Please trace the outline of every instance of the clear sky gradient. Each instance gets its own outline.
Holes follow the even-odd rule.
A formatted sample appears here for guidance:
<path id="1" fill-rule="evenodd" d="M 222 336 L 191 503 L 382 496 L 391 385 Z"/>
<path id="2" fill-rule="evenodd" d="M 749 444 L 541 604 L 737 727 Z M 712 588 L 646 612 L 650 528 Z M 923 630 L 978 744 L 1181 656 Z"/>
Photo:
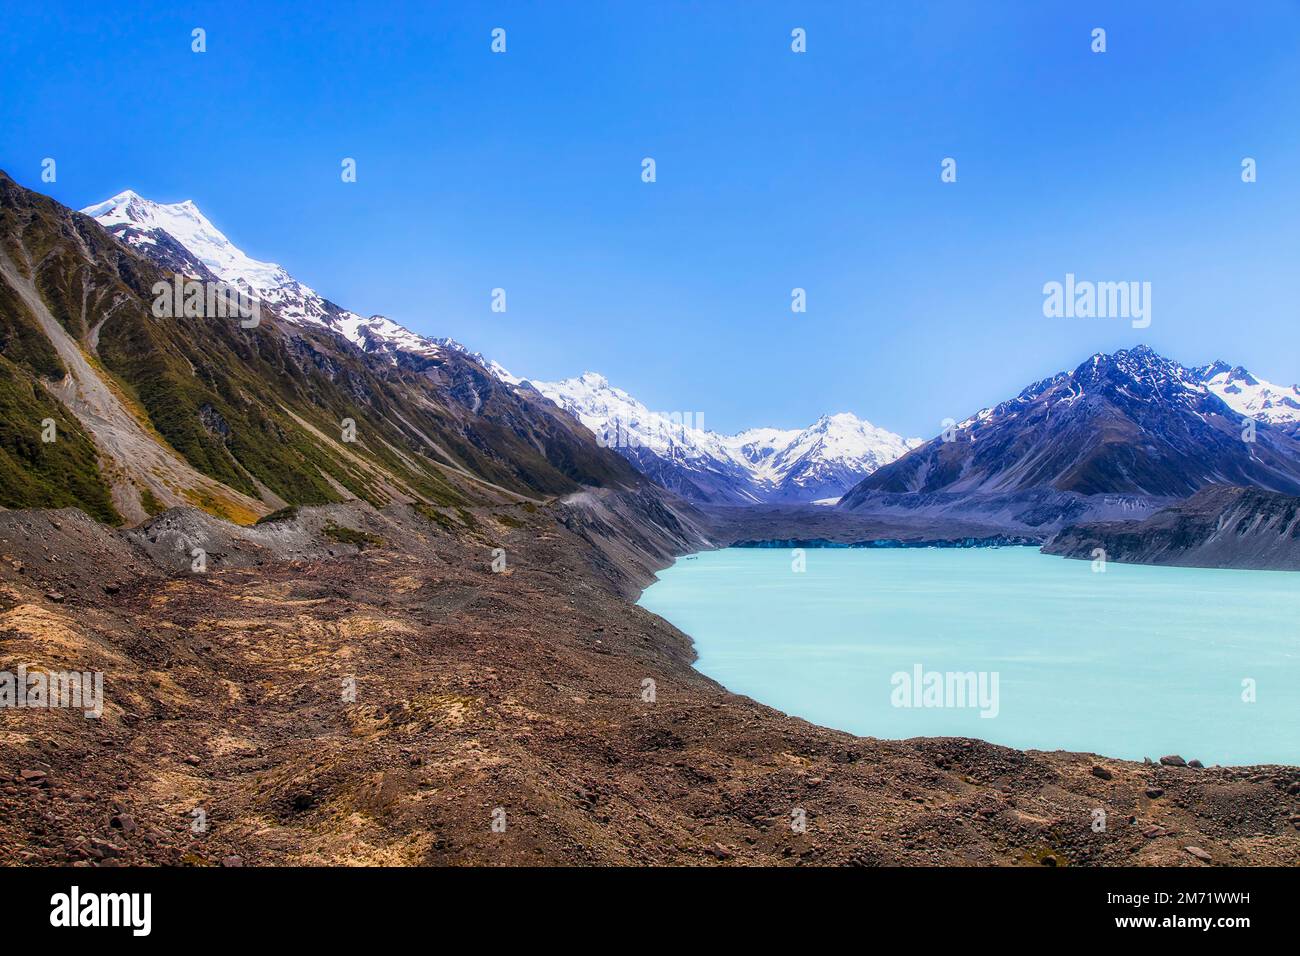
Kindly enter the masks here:
<path id="1" fill-rule="evenodd" d="M 1295 1 L 795 3 L 742 2 L 437 3 L 412 3 L 7 3 L 0 26 L 0 169 L 76 208 L 129 188 L 162 202 L 191 199 L 248 254 L 275 261 L 331 299 L 362 314 L 383 313 L 425 335 L 451 335 L 523 375 L 547 380 L 596 369 L 656 409 L 698 412 L 718 431 L 761 425 L 801 428 L 822 413 L 849 410 L 895 431 L 924 436 L 1089 355 L 1145 342 L 1188 365 L 1224 358 L 1286 385 L 1300 378 L 1300 6 Z M 1070 272 L 1087 280 L 1152 282 L 1152 326 L 1137 332 L 1123 319 L 1044 319 L 1042 285 Z M 808 313 L 790 313 L 790 290 L 807 289 Z M 507 29 L 507 54 L 489 52 L 492 28 Z M 340 181 L 341 158 L 357 159 L 358 183 Z M 508 313 L 490 312 L 492 288 L 507 289 Z M 42 158 L 57 159 L 58 182 L 40 183 Z M 940 183 L 942 158 L 957 159 L 958 182 Z M 790 51 L 791 28 L 806 28 L 808 53 Z M 1107 29 L 1107 53 L 1090 52 L 1092 28 Z M 206 29 L 208 53 L 190 52 L 192 28 Z M 1257 159 L 1258 183 L 1241 183 L 1240 162 Z M 644 156 L 657 160 L 657 183 L 640 181 Z"/>

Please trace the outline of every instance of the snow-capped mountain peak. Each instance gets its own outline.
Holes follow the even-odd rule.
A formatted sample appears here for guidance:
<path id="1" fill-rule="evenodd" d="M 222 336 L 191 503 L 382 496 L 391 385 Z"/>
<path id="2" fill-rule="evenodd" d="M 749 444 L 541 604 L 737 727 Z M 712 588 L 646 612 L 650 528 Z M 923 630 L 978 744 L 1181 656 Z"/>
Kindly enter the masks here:
<path id="1" fill-rule="evenodd" d="M 853 486 L 860 478 L 893 461 L 923 442 L 919 439 L 905 439 L 845 411 L 831 415 L 824 415 L 797 435 L 773 457 L 767 469 L 772 479 L 782 485 L 825 491 L 836 487 L 842 492 Z M 809 500 L 836 496 L 832 494 L 816 493 Z"/>
<path id="2" fill-rule="evenodd" d="M 161 204 L 148 200 L 131 190 L 126 190 L 108 200 L 83 210 L 111 231 L 144 232 L 160 229 L 179 242 L 219 279 L 255 291 L 279 289 L 297 282 L 280 265 L 250 258 L 208 220 L 191 200 L 170 204 Z M 124 231 L 113 227 L 128 227 Z"/>
<path id="3" fill-rule="evenodd" d="M 251 294 L 274 307 L 282 318 L 300 324 L 319 325 L 338 333 L 367 352 L 405 353 L 424 357 L 435 355 L 444 345 L 413 332 L 381 315 L 364 316 L 341 308 L 289 274 L 281 265 L 251 258 L 205 217 L 191 200 L 169 204 L 156 203 L 127 188 L 106 201 L 82 209 L 120 239 L 169 268 L 190 274 L 197 263 L 218 279 Z"/>
<path id="4" fill-rule="evenodd" d="M 1240 366 L 1231 366 L 1221 360 L 1191 371 L 1195 378 L 1237 412 L 1275 425 L 1288 426 L 1300 424 L 1300 387 L 1277 385 L 1258 378 Z"/>

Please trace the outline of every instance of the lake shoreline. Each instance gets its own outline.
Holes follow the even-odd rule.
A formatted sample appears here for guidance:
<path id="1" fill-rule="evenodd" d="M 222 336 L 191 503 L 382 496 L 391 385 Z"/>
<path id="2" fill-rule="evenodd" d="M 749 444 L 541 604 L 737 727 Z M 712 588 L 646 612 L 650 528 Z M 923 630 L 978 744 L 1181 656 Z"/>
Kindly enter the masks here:
<path id="1" fill-rule="evenodd" d="M 770 549 L 800 548 L 807 549 L 827 549 L 956 548 L 960 549 L 971 548 L 1027 547 L 1040 548 L 1042 542 L 1029 536 L 999 534 L 984 537 L 926 538 L 912 540 L 897 538 L 879 538 L 848 542 L 843 542 L 822 538 L 799 538 L 738 541 L 728 546 L 733 548 Z"/>
<path id="2" fill-rule="evenodd" d="M 636 602 L 688 634 L 696 650 L 695 668 L 724 687 L 811 722 L 864 736 L 901 740 L 919 737 L 970 736 L 1008 747 L 1100 753 L 1137 761 L 1178 752 L 1226 766 L 1300 763 L 1273 727 L 1293 725 L 1300 697 L 1285 686 L 1290 667 L 1283 622 L 1299 610 L 1280 575 L 1125 564 L 1102 571 L 1086 562 L 1054 561 L 1027 546 L 975 548 L 835 545 L 773 559 L 782 542 L 684 554 Z M 993 728 L 978 721 L 917 719 L 900 729 L 896 714 L 861 693 L 920 662 L 946 673 L 999 672 L 1014 706 Z M 842 593 L 823 576 L 833 554 L 837 561 L 869 562 L 871 580 Z M 1259 613 L 1265 635 L 1261 644 L 1238 635 L 1227 641 L 1243 608 Z M 735 560 L 767 567 L 762 576 L 731 580 Z M 834 658 L 844 673 L 813 677 L 811 660 Z M 1270 691 L 1264 705 L 1242 701 L 1266 674 Z M 688 567 L 698 579 L 677 599 L 670 593 Z M 953 579 L 978 553 L 981 566 L 970 581 Z M 897 559 L 917 567 L 916 580 L 890 572 Z M 1063 648 L 1053 635 L 1062 625 L 1081 634 Z M 1064 706 L 1088 717 L 1063 722 L 1055 713 Z M 874 658 L 874 643 L 890 648 L 887 662 Z M 821 601 L 832 607 L 829 623 L 818 616 Z M 963 634 L 963 640 L 937 641 L 934 634 Z M 1151 660 L 1134 659 L 1133 648 L 1142 647 Z M 1153 714 L 1144 726 L 1133 714 Z M 863 720 L 867 710 L 884 719 Z"/>

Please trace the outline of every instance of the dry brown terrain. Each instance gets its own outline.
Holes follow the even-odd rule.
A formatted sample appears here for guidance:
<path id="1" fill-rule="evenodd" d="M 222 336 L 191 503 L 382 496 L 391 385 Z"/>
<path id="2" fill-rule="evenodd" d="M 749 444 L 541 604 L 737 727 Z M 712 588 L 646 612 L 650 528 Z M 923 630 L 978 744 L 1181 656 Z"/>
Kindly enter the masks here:
<path id="1" fill-rule="evenodd" d="M 690 639 L 628 601 L 671 552 L 703 533 L 665 513 L 629 532 L 617 503 L 580 499 L 551 509 L 504 505 L 430 521 L 401 506 L 381 513 L 360 504 L 308 510 L 286 523 L 238 532 L 196 512 L 175 512 L 133 534 L 108 530 L 74 512 L 0 512 L 0 666 L 105 671 L 107 706 L 100 721 L 65 711 L 0 709 L 0 862 L 11 865 L 546 864 L 1175 864 L 1192 865 L 1300 864 L 1300 768 L 1170 768 L 1069 753 L 1020 752 L 962 738 L 884 742 L 819 728 L 728 692 L 693 670 Z M 183 547 L 200 537 L 211 555 L 207 573 L 191 573 Z M 373 536 L 362 550 L 340 541 L 330 524 Z M 507 569 L 492 573 L 492 547 L 505 548 Z M 1091 829 L 1098 807 L 1108 813 L 1105 833 Z M 194 810 L 206 814 L 207 832 L 193 832 Z M 806 812 L 806 833 L 790 826 L 796 810 Z M 656 701 L 643 701 L 644 679 L 655 681 Z M 344 700 L 346 679 L 355 677 L 356 701 Z"/>

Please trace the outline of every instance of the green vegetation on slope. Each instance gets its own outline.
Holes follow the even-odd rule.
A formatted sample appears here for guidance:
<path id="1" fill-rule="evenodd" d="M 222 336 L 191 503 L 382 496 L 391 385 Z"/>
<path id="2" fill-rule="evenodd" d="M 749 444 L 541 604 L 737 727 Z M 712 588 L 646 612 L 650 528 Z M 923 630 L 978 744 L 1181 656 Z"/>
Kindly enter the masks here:
<path id="1" fill-rule="evenodd" d="M 51 508 L 78 507 L 101 521 L 117 524 L 123 520 L 111 503 L 108 486 L 99 470 L 95 447 L 74 416 L 39 384 L 7 358 L 0 356 L 0 506 L 15 508 Z M 43 422 L 53 420 L 55 441 L 42 441 Z"/>
<path id="2" fill-rule="evenodd" d="M 330 523 L 322 529 L 322 533 L 328 537 L 338 542 L 355 546 L 363 551 L 367 546 L 380 547 L 384 543 L 382 538 L 368 533 Z"/>

